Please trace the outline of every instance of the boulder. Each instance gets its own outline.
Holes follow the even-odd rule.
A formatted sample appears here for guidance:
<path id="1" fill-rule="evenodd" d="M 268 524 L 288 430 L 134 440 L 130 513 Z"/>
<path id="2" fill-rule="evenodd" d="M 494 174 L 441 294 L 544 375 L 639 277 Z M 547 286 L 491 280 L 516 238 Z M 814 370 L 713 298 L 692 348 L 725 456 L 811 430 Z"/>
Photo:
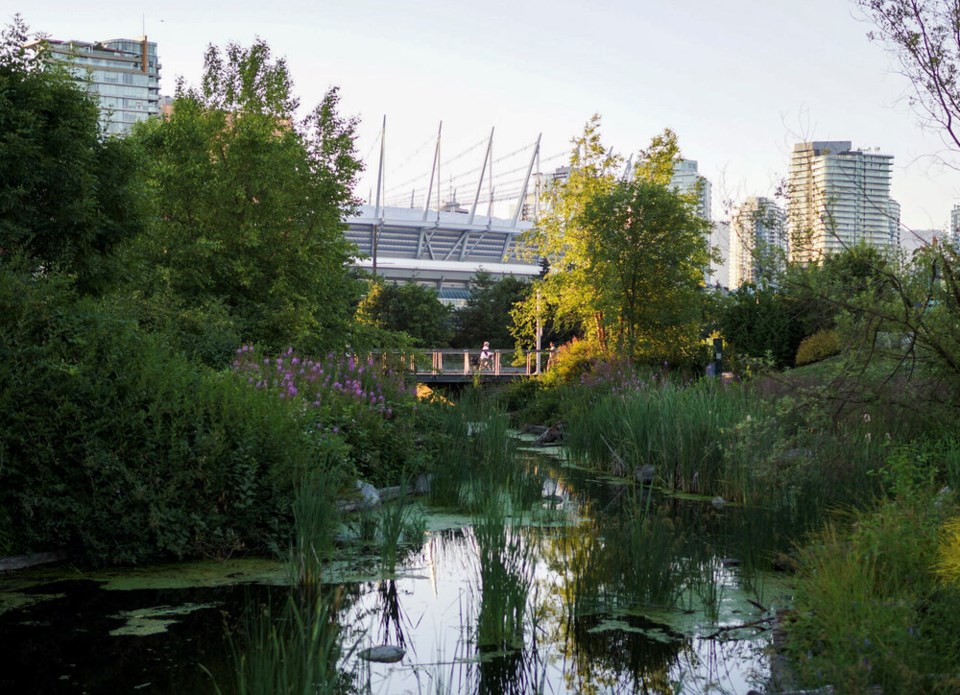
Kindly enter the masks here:
<path id="1" fill-rule="evenodd" d="M 400 661 L 405 654 L 405 650 L 400 647 L 392 645 L 379 645 L 362 650 L 358 654 L 359 658 L 372 662 L 385 663 L 394 663 Z"/>

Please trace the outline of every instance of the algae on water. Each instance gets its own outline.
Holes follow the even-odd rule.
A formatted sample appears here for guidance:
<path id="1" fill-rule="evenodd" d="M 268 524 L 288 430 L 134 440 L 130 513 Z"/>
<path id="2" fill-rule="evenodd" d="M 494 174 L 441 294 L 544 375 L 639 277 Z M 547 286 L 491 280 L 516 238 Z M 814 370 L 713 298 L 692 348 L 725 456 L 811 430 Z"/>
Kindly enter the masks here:
<path id="1" fill-rule="evenodd" d="M 113 617 L 127 621 L 123 626 L 110 631 L 110 636 L 144 636 L 164 633 L 172 625 L 178 622 L 181 616 L 187 615 L 199 610 L 216 607 L 217 603 L 208 603 L 202 604 L 188 603 L 178 606 L 160 606 L 121 612 Z"/>

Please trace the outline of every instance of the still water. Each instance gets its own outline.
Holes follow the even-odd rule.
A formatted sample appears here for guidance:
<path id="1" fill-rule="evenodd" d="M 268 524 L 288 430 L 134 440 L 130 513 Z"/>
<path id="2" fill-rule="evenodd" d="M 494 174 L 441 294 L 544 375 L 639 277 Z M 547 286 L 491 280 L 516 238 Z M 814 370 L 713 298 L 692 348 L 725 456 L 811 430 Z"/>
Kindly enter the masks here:
<path id="1" fill-rule="evenodd" d="M 477 627 L 483 593 L 477 537 L 470 517 L 424 509 L 427 532 L 421 547 L 407 551 L 392 572 L 383 572 L 374 552 L 346 548 L 328 580 L 341 586 L 340 622 L 345 654 L 342 664 L 347 691 L 369 693 L 746 693 L 751 687 L 763 691 L 770 676 L 771 617 L 789 600 L 789 590 L 779 575 L 752 570 L 748 574 L 722 541 L 725 516 L 733 518 L 737 510 L 718 512 L 705 501 L 684 501 L 676 513 L 718 536 L 711 545 L 718 555 L 700 566 L 713 574 L 710 599 L 689 590 L 669 609 L 626 600 L 588 602 L 571 566 L 570 548 L 616 510 L 626 488 L 574 470 L 543 465 L 543 499 L 525 513 L 523 526 L 512 530 L 535 549 L 529 570 L 531 583 L 522 633 L 508 648 L 478 648 Z M 231 652 L 225 634 L 237 632 L 246 606 L 282 602 L 286 594 L 284 567 L 270 561 L 233 560 L 92 574 L 58 566 L 0 576 L 0 693 L 186 693 L 231 692 Z M 357 657 L 361 650 L 381 643 L 402 647 L 406 654 L 397 663 L 371 663 Z M 605 552 L 628 553 L 633 549 L 621 546 Z"/>

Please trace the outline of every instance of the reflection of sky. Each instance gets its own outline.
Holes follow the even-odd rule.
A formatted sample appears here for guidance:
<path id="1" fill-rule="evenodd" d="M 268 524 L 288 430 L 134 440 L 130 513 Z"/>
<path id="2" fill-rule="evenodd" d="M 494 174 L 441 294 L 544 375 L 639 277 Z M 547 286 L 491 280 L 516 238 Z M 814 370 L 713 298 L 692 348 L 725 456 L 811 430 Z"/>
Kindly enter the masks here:
<path id="1" fill-rule="evenodd" d="M 768 634 L 744 629 L 737 636 L 750 639 L 708 640 L 699 637 L 716 631 L 716 625 L 739 625 L 762 617 L 739 588 L 736 569 L 721 569 L 722 589 L 719 621 L 710 626 L 701 612 L 683 616 L 687 622 L 674 625 L 676 631 L 685 635 L 665 644 L 650 642 L 645 636 L 596 627 L 578 631 L 573 641 L 565 624 L 563 562 L 547 540 L 535 573 L 537 587 L 534 594 L 540 621 L 537 638 L 537 653 L 544 662 L 529 666 L 533 637 L 527 627 L 525 660 L 513 666 L 519 680 L 545 678 L 545 692 L 564 693 L 582 692 L 592 684 L 598 692 L 633 692 L 637 684 L 629 666 L 655 654 L 654 662 L 667 664 L 663 677 L 684 693 L 742 693 L 761 684 L 769 667 L 761 651 L 768 643 Z M 470 530 L 431 532 L 421 552 L 409 559 L 398 573 L 396 597 L 407 654 L 399 664 L 363 664 L 360 672 L 368 674 L 371 693 L 477 692 L 482 669 L 476 661 L 471 632 L 479 607 L 478 573 L 475 543 Z M 396 625 L 384 626 L 381 615 L 387 609 L 375 583 L 371 583 L 343 621 L 367 636 L 358 649 L 386 642 L 397 644 Z M 602 655 L 604 650 L 630 650 L 630 654 L 609 654 L 609 661 Z M 557 538 L 557 529 L 542 529 L 546 539 Z M 550 493 L 567 495 L 565 490 Z M 599 627 L 603 616 L 595 618 Z"/>

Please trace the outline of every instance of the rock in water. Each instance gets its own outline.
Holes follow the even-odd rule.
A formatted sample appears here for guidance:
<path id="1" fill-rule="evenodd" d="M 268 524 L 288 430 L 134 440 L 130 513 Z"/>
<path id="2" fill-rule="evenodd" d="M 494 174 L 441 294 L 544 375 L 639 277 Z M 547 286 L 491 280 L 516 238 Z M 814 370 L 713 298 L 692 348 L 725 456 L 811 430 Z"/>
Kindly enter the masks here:
<path id="1" fill-rule="evenodd" d="M 358 654 L 359 657 L 368 661 L 382 663 L 392 663 L 400 661 L 405 654 L 405 650 L 400 647 L 391 645 L 380 645 L 362 650 Z"/>
<path id="2" fill-rule="evenodd" d="M 361 500 L 360 504 L 362 509 L 377 507 L 380 503 L 380 495 L 376 488 L 369 483 L 357 480 L 356 487 Z"/>

